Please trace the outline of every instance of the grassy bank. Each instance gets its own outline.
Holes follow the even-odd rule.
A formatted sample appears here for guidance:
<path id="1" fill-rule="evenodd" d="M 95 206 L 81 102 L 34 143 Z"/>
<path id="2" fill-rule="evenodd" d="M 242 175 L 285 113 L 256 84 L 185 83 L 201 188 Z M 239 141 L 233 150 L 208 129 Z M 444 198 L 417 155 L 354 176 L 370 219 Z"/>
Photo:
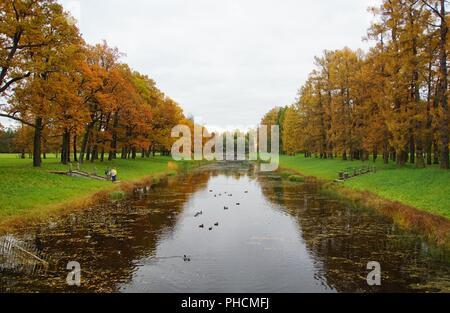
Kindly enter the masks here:
<path id="1" fill-rule="evenodd" d="M 118 186 L 106 181 L 98 181 L 85 178 L 60 175 L 50 173 L 50 171 L 67 171 L 69 167 L 59 163 L 58 159 L 52 157 L 45 159 L 42 168 L 37 169 L 32 167 L 32 162 L 28 159 L 21 160 L 15 155 L 0 155 L 0 188 L 1 192 L 0 201 L 0 222 L 23 215 L 38 214 L 57 209 L 60 205 L 73 203 L 80 199 L 86 199 L 101 191 L 112 190 Z M 150 159 L 122 160 L 118 159 L 111 162 L 99 163 L 87 163 L 81 166 L 81 170 L 91 173 L 95 171 L 102 176 L 106 167 L 117 167 L 119 180 L 124 183 L 136 181 L 151 176 L 158 176 L 175 172 L 175 168 L 168 165 L 172 158 L 158 156 Z M 180 167 L 189 167 L 193 164 L 185 162 Z"/>
<path id="2" fill-rule="evenodd" d="M 450 219 L 450 171 L 443 171 L 437 166 L 431 166 L 424 169 L 416 169 L 413 165 L 407 164 L 404 168 L 399 168 L 393 163 L 387 165 L 383 164 L 382 159 L 375 163 L 378 172 L 353 178 L 343 183 L 344 186 L 359 191 L 366 191 L 385 199 L 399 202 L 436 215 L 443 216 Z M 291 169 L 307 176 L 313 176 L 327 180 L 333 180 L 338 178 L 338 172 L 350 167 L 357 167 L 373 165 L 373 162 L 330 160 L 322 160 L 314 158 L 305 158 L 301 156 L 289 157 L 291 156 L 282 156 L 280 162 L 280 167 Z"/>

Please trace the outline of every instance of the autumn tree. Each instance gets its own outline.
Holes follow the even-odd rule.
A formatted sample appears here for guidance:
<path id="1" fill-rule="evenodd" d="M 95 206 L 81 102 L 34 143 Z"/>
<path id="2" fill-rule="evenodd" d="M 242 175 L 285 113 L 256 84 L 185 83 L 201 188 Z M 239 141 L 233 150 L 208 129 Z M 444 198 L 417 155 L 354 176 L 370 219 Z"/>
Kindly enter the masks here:
<path id="1" fill-rule="evenodd" d="M 52 98 L 47 92 L 49 78 L 54 74 L 65 70 L 66 65 L 70 62 L 70 50 L 81 44 L 78 30 L 73 24 L 69 23 L 68 16 L 56 1 L 48 0 L 38 1 L 10 1 L 2 2 L 2 23 L 0 23 L 1 43 L 0 55 L 2 70 L 0 74 L 0 90 L 4 96 L 9 96 L 14 90 L 13 99 L 1 107 L 2 112 L 0 115 L 20 122 L 35 129 L 33 148 L 33 164 L 38 168 L 41 164 L 41 149 L 42 131 L 50 119 L 48 117 L 52 111 L 51 106 Z"/>
<path id="2" fill-rule="evenodd" d="M 302 117 L 302 113 L 295 104 L 286 109 L 283 124 L 283 136 L 282 140 L 283 144 L 283 150 L 286 154 L 290 155 L 294 155 L 300 152 L 308 152 L 304 149 L 305 145 L 303 133 L 303 129 L 305 122 Z M 305 154 L 308 156 L 308 153 Z"/>
<path id="3" fill-rule="evenodd" d="M 300 89 L 299 96 L 294 106 L 289 109 L 288 119 L 283 127 L 286 132 L 283 137 L 286 146 L 285 151 L 290 153 L 299 149 L 313 153 L 322 158 L 330 158 L 340 156 L 344 159 L 367 159 L 370 153 L 375 161 L 381 152 L 385 164 L 392 160 L 401 166 L 409 162 L 422 169 L 426 164 L 439 163 L 444 170 L 449 167 L 449 149 L 448 70 L 447 66 L 448 58 L 448 17 L 445 0 L 384 0 L 380 6 L 372 9 L 376 19 L 368 31 L 368 39 L 375 40 L 375 45 L 366 53 L 351 50 L 347 48 L 333 51 L 328 50 L 314 60 L 316 67 Z M 297 107 L 299 119 L 294 122 L 292 112 Z M 266 117 L 273 116 L 273 109 Z M 301 135 L 293 130 L 298 130 Z"/>
<path id="4" fill-rule="evenodd" d="M 279 132 L 280 140 L 280 146 L 282 150 L 283 148 L 283 142 L 282 144 L 283 136 L 283 123 L 284 125 L 285 112 L 287 108 L 283 107 L 275 107 L 275 108 L 271 110 L 267 113 L 265 115 L 262 119 L 260 123 L 260 125 L 264 126 L 268 126 L 267 127 L 268 148 L 272 146 L 272 137 L 271 139 L 272 134 L 271 130 L 272 126 L 279 126 L 280 134 Z"/>
<path id="5" fill-rule="evenodd" d="M 449 122 L 450 114 L 448 106 L 448 48 L 448 34 L 449 30 L 448 21 L 449 16 L 446 7 L 446 0 L 421 0 L 420 3 L 425 5 L 427 9 L 432 15 L 432 19 L 436 23 L 431 23 L 435 29 L 434 35 L 437 37 L 438 47 L 438 73 L 439 81 L 437 85 L 437 97 L 438 121 L 437 121 L 441 146 L 440 161 L 441 168 L 446 169 L 450 169 L 449 150 L 449 132 L 450 134 Z"/>

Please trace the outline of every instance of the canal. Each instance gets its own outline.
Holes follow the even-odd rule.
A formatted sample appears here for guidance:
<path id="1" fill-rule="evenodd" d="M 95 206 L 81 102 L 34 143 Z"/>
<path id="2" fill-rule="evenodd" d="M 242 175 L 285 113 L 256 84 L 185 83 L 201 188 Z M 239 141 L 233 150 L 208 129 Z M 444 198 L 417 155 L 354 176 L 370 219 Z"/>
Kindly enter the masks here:
<path id="1" fill-rule="evenodd" d="M 323 194 L 316 183 L 293 182 L 278 173 L 259 173 L 256 166 L 246 163 L 211 164 L 180 176 L 168 177 L 157 184 L 143 183 L 123 199 L 117 200 L 109 199 L 87 209 L 39 224 L 26 227 L 12 236 L 17 243 L 30 250 L 32 254 L 49 263 L 42 267 L 34 256 L 20 255 L 3 256 L 0 283 L 0 292 L 243 292 L 260 293 L 283 292 L 437 292 L 450 290 L 450 251 L 432 245 L 415 232 L 401 229 L 390 219 L 374 211 Z M 67 262 L 79 262 L 81 269 L 81 286 L 68 286 L 66 279 L 68 273 Z M 369 286 L 367 263 L 377 261 L 381 267 L 381 286 Z M 28 265 L 13 264 L 31 257 Z"/>

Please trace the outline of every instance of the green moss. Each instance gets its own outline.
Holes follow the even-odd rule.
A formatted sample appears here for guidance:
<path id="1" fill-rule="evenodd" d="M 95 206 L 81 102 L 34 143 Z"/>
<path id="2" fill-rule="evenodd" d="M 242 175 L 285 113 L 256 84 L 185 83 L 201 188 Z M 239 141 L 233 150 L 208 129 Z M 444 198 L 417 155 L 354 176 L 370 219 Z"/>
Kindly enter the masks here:
<path id="1" fill-rule="evenodd" d="M 116 192 L 111 192 L 109 195 L 110 199 L 113 200 L 120 200 L 124 198 L 125 196 L 125 192 L 121 191 L 114 191 Z"/>
<path id="2" fill-rule="evenodd" d="M 289 178 L 290 181 L 293 182 L 303 182 L 305 181 L 304 177 L 297 175 L 291 175 Z"/>
<path id="3" fill-rule="evenodd" d="M 278 175 L 284 179 L 289 179 L 292 175 L 292 173 L 284 172 L 282 172 Z"/>

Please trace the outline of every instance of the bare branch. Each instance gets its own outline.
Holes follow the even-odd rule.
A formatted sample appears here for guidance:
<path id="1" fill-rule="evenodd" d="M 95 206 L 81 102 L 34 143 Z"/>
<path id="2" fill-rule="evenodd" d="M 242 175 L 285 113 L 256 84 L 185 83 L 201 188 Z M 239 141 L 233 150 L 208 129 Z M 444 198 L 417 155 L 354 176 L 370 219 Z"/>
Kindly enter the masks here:
<path id="1" fill-rule="evenodd" d="M 0 113 L 0 117 L 3 117 L 11 119 L 34 128 L 37 126 L 20 118 L 15 116 L 15 114 L 8 114 Z"/>
<path id="2" fill-rule="evenodd" d="M 445 19 L 445 17 L 443 17 L 439 11 L 431 5 L 425 0 L 422 0 L 423 3 L 428 7 L 437 15 L 442 19 Z"/>
<path id="3" fill-rule="evenodd" d="M 26 73 L 26 74 L 19 77 L 14 78 L 7 82 L 4 86 L 0 87 L 0 93 L 6 91 L 9 87 L 11 85 L 16 82 L 26 78 L 30 76 L 31 76 L 31 72 Z"/>

